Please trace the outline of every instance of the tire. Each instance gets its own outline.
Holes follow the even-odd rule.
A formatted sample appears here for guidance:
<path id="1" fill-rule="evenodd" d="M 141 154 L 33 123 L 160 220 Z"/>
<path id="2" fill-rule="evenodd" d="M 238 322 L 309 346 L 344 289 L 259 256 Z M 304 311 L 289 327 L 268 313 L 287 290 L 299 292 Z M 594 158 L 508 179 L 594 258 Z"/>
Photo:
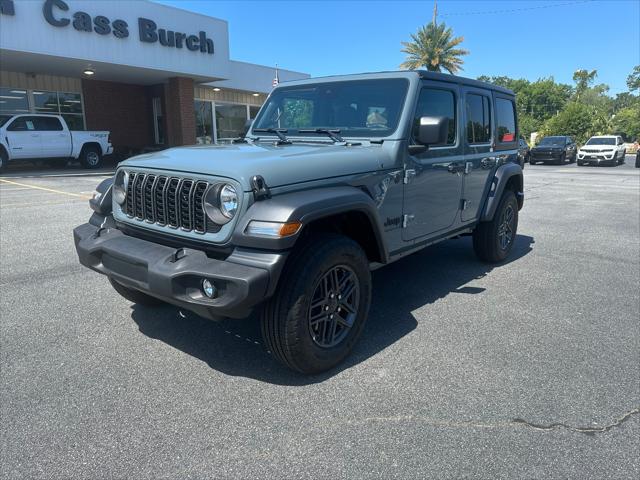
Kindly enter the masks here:
<path id="1" fill-rule="evenodd" d="M 114 289 L 124 298 L 134 303 L 149 307 L 165 305 L 166 303 L 156 298 L 134 289 L 126 287 L 110 277 L 109 276 L 109 281 Z"/>
<path id="2" fill-rule="evenodd" d="M 305 244 L 290 257 L 283 273 L 275 295 L 265 305 L 262 312 L 261 325 L 264 342 L 276 359 L 291 369 L 304 374 L 313 374 L 325 371 L 339 364 L 350 352 L 360 336 L 366 321 L 371 300 L 371 278 L 368 259 L 358 244 L 349 238 L 333 234 L 321 234 Z M 345 297 L 341 298 L 345 290 L 349 290 Z"/>
<path id="3" fill-rule="evenodd" d="M 618 154 L 619 153 L 615 152 L 613 157 L 609 164 L 609 166 L 614 167 L 618 165 Z"/>
<path id="4" fill-rule="evenodd" d="M 566 163 L 566 153 L 563 153 L 557 161 L 556 164 L 558 165 L 562 165 Z"/>
<path id="5" fill-rule="evenodd" d="M 96 169 L 102 167 L 102 157 L 100 149 L 94 146 L 91 145 L 83 147 L 80 156 L 80 161 L 84 168 L 91 169 Z"/>
<path id="6" fill-rule="evenodd" d="M 577 160 L 577 153 L 574 153 L 572 157 L 570 159 L 569 163 L 575 163 Z"/>
<path id="7" fill-rule="evenodd" d="M 473 247 L 476 254 L 481 260 L 490 263 L 495 263 L 500 262 L 507 258 L 512 248 L 517 233 L 518 217 L 518 206 L 516 197 L 513 191 L 507 190 L 503 195 L 491 221 L 480 223 L 473 232 Z M 510 226 L 508 231 L 503 230 L 506 223 Z"/>
<path id="8" fill-rule="evenodd" d="M 6 170 L 8 162 L 8 156 L 6 152 L 5 153 L 4 148 L 0 148 L 0 172 L 2 172 Z"/>
<path id="9" fill-rule="evenodd" d="M 584 164 L 584 162 L 578 161 L 577 160 L 577 165 L 579 166 L 583 166 Z"/>
<path id="10" fill-rule="evenodd" d="M 623 151 L 623 152 L 619 161 L 618 164 L 624 164 L 625 162 L 626 155 L 626 151 L 627 150 Z"/>

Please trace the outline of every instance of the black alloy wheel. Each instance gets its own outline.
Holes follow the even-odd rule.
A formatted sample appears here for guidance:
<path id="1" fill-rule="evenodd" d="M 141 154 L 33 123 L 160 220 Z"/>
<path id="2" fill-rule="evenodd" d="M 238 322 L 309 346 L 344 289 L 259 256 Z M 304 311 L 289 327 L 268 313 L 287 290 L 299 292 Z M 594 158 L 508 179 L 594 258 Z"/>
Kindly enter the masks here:
<path id="1" fill-rule="evenodd" d="M 350 238 L 333 233 L 316 232 L 299 240 L 299 244 L 289 256 L 274 296 L 267 301 L 262 310 L 261 327 L 265 345 L 277 360 L 293 370 L 307 374 L 313 374 L 325 371 L 339 364 L 353 348 L 361 334 L 367 318 L 371 300 L 371 276 L 368 259 L 360 245 Z"/>
<path id="2" fill-rule="evenodd" d="M 515 230 L 515 211 L 512 204 L 507 204 L 500 217 L 498 231 L 498 236 L 500 248 L 505 251 L 508 249 L 513 241 Z"/>
<path id="3" fill-rule="evenodd" d="M 345 265 L 338 265 L 330 269 L 316 284 L 309 308 L 308 319 L 310 333 L 314 343 L 323 348 L 331 348 L 341 343 L 348 334 L 356 319 L 360 300 L 360 282 L 353 270 Z"/>

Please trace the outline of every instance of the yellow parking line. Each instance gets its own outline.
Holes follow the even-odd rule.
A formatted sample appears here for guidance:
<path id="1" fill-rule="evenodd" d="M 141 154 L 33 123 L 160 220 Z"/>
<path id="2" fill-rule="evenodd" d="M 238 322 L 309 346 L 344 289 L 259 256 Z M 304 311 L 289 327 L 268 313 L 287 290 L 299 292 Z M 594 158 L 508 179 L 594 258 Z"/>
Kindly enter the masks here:
<path id="1" fill-rule="evenodd" d="M 19 186 L 23 187 L 27 187 L 33 189 L 41 190 L 59 194 L 65 195 L 82 198 L 87 200 L 91 198 L 90 196 L 63 191 L 32 185 L 15 182 L 0 178 L 0 182 Z"/>

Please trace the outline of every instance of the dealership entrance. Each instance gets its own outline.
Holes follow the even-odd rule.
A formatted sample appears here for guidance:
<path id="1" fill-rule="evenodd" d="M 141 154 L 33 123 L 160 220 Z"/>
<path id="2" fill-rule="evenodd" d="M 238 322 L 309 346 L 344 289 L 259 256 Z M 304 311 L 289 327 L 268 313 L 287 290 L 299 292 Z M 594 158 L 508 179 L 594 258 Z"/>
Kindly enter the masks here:
<path id="1" fill-rule="evenodd" d="M 127 153 L 191 144 L 224 143 L 240 134 L 247 120 L 252 119 L 272 88 L 275 68 L 235 61 L 229 58 L 228 24 L 222 20 L 154 3 L 134 0 L 115 4 L 100 1 L 44 0 L 38 1 L 0 0 L 0 114 L 45 113 L 62 115 L 72 129 L 109 130 L 115 150 Z M 280 81 L 307 78 L 306 74 L 279 69 Z"/>

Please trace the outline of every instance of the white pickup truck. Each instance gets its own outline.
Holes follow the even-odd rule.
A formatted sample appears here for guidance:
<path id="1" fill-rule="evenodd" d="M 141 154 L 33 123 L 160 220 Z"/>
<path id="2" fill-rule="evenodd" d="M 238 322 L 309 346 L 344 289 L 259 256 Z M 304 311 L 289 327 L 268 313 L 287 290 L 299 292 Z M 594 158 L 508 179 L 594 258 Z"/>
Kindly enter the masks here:
<path id="1" fill-rule="evenodd" d="M 103 156 L 111 154 L 113 149 L 109 139 L 109 131 L 70 131 L 63 117 L 58 115 L 32 114 L 22 114 L 18 115 L 0 115 L 0 171 L 5 168 L 8 162 L 15 160 L 46 160 L 63 167 L 69 159 L 79 159 L 85 168 L 95 169 L 101 166 Z"/>

